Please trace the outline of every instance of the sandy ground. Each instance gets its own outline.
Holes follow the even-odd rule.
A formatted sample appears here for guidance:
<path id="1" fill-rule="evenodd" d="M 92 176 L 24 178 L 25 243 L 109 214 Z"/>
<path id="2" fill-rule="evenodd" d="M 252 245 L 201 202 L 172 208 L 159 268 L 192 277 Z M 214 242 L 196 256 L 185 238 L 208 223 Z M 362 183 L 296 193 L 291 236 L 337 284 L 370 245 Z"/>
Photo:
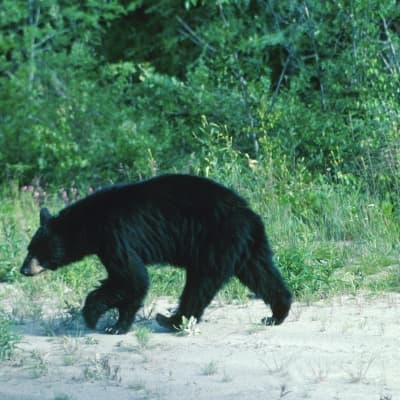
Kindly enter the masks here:
<path id="1" fill-rule="evenodd" d="M 138 323 L 128 335 L 110 336 L 85 329 L 80 321 L 73 327 L 59 328 L 54 336 L 45 335 L 43 323 L 26 320 L 16 327 L 23 336 L 15 361 L 0 363 L 0 400 L 41 400 L 116 399 L 120 400 L 163 399 L 283 399 L 287 400 L 308 399 L 391 400 L 400 399 L 400 294 L 385 294 L 378 298 L 370 298 L 366 296 L 342 297 L 310 305 L 295 303 L 287 320 L 283 325 L 275 327 L 262 327 L 258 322 L 270 312 L 260 300 L 250 300 L 246 305 L 222 305 L 215 302 L 208 308 L 202 323 L 197 325 L 196 334 L 184 336 L 163 332 L 153 320 Z M 169 298 L 155 300 L 154 311 L 164 312 L 171 306 Z M 141 345 L 135 335 L 138 328 L 143 330 L 143 326 L 150 328 Z"/>

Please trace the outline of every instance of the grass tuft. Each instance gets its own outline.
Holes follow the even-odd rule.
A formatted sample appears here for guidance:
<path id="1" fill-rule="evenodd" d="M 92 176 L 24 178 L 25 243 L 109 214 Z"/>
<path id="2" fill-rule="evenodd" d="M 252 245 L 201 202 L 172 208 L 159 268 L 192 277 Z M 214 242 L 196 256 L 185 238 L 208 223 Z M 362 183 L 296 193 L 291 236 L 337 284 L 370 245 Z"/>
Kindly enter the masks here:
<path id="1" fill-rule="evenodd" d="M 12 358 L 15 352 L 16 347 L 18 342 L 20 341 L 20 336 L 13 332 L 13 327 L 12 323 L 9 318 L 4 316 L 0 314 L 0 361 L 8 360 Z"/>

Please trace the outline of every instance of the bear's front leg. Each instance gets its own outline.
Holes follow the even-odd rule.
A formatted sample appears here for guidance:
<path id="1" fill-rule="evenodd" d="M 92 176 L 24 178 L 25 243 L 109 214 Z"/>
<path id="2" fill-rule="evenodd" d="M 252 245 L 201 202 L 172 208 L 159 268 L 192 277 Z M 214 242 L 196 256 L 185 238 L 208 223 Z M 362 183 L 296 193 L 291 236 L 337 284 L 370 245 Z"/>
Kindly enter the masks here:
<path id="1" fill-rule="evenodd" d="M 119 312 L 119 318 L 115 325 L 105 327 L 104 331 L 108 334 L 124 334 L 129 330 L 134 320 L 137 311 L 142 305 L 143 296 L 135 298 L 130 290 L 129 293 L 126 288 L 121 289 L 121 284 L 116 286 L 114 282 L 107 279 L 100 287 L 89 294 L 84 305 L 82 312 L 86 325 L 91 329 L 95 329 L 99 318 L 107 311 L 113 308 L 117 308 Z"/>
<path id="2" fill-rule="evenodd" d="M 124 291 L 121 291 L 121 284 L 116 283 L 115 280 L 108 278 L 102 282 L 101 286 L 88 295 L 83 308 L 82 312 L 86 325 L 91 329 L 95 329 L 98 321 L 102 315 L 110 309 L 123 307 L 124 300 L 127 296 Z M 114 332 L 108 328 L 106 328 L 107 333 L 122 333 L 125 324 L 121 324 L 121 327 L 117 330 L 121 332 Z"/>
<path id="3" fill-rule="evenodd" d="M 91 292 L 87 297 L 82 312 L 83 317 L 88 328 L 95 329 L 98 321 L 101 316 L 107 311 L 111 308 L 111 307 L 106 300 L 105 290 L 104 286 L 103 286 Z"/>
<path id="4" fill-rule="evenodd" d="M 120 248 L 120 254 L 109 259 L 103 257 L 102 260 L 109 274 L 108 283 L 109 288 L 108 293 L 108 298 L 112 297 L 112 305 L 109 300 L 107 304 L 118 309 L 119 315 L 118 321 L 114 325 L 105 327 L 105 333 L 110 334 L 124 334 L 129 330 L 135 318 L 136 313 L 142 305 L 145 296 L 149 286 L 149 278 L 146 268 L 138 255 L 131 249 Z"/>

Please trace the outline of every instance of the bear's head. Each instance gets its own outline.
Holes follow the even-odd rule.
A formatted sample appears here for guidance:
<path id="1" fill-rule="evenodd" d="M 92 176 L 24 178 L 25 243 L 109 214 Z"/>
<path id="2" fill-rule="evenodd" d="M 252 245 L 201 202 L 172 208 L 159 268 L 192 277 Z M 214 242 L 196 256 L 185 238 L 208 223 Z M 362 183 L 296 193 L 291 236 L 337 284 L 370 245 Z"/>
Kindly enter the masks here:
<path id="1" fill-rule="evenodd" d="M 29 243 L 28 248 L 28 254 L 24 261 L 20 271 L 24 276 L 34 276 L 46 270 L 54 270 L 63 264 L 64 254 L 64 246 L 60 236 L 56 231 L 54 224 L 54 220 L 47 208 L 42 208 L 40 211 L 40 226 Z"/>

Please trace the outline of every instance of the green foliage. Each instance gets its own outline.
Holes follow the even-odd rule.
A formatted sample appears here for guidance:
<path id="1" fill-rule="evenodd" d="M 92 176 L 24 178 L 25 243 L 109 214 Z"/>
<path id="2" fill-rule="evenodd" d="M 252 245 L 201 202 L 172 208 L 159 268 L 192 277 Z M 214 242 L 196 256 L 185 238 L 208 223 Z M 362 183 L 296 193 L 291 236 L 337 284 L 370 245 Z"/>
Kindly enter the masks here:
<path id="1" fill-rule="evenodd" d="M 324 297 L 335 291 L 351 291 L 363 288 L 400 290 L 398 269 L 399 233 L 399 224 L 390 203 L 380 202 L 361 192 L 356 182 L 351 179 L 341 179 L 338 183 L 329 181 L 321 175 L 318 179 L 311 176 L 300 163 L 296 169 L 291 169 L 285 158 L 278 160 L 274 157 L 274 146 L 269 142 L 261 143 L 264 156 L 256 162 L 233 149 L 232 144 L 227 132 L 219 130 L 218 134 L 211 135 L 212 138 L 218 138 L 218 146 L 215 140 L 204 140 L 202 149 L 203 161 L 199 166 L 199 171 L 219 180 L 240 191 L 263 217 L 267 231 L 276 252 L 275 261 L 298 299 L 310 295 Z M 225 300 L 237 299 L 243 301 L 247 294 L 246 290 L 234 280 L 223 289 L 222 295 Z"/>
<path id="2" fill-rule="evenodd" d="M 16 273 L 16 266 L 17 262 L 20 258 L 19 252 L 21 251 L 21 240 L 16 230 L 15 225 L 11 224 L 6 220 L 5 224 L 0 224 L 3 231 L 1 234 L 0 251 L 0 281 L 4 281 L 12 278 Z"/>
<path id="3" fill-rule="evenodd" d="M 218 293 L 218 298 L 220 298 L 223 302 L 228 303 L 233 302 L 241 304 L 245 304 L 248 300 L 250 294 L 248 288 L 243 285 L 237 278 L 232 278 Z"/>
<path id="4" fill-rule="evenodd" d="M 323 257 L 317 254 L 313 254 L 307 249 L 296 247 L 288 247 L 279 252 L 277 259 L 277 264 L 279 268 L 285 276 L 295 296 L 300 297 L 312 294 L 325 295 L 329 294 L 332 289 L 337 287 L 337 282 L 335 282 L 334 271 L 340 266 L 335 264 L 336 261 L 334 255 L 330 252 Z M 317 248 L 317 253 L 323 249 Z"/>
<path id="5" fill-rule="evenodd" d="M 185 278 L 184 271 L 180 269 L 168 267 L 169 266 L 155 266 L 149 268 L 150 277 L 151 285 L 151 289 L 156 296 L 161 296 L 165 295 L 170 296 L 179 296 L 183 289 Z"/>
<path id="6" fill-rule="evenodd" d="M 23 257 L 25 256 L 27 241 L 29 237 L 33 232 L 31 228 L 34 218 L 39 216 L 34 215 L 36 208 L 32 196 L 25 193 L 18 193 L 15 187 L 11 184 L 11 190 L 0 190 L 1 194 L 0 211 L 0 281 L 14 280 L 19 274 L 19 269 L 22 264 Z"/>
<path id="7" fill-rule="evenodd" d="M 100 262 L 95 258 L 89 258 L 63 269 L 56 274 L 51 274 L 50 272 L 48 279 L 59 283 L 66 286 L 72 290 L 70 295 L 66 299 L 66 301 L 70 302 L 76 299 L 84 299 L 89 291 L 98 286 L 100 281 L 106 278 L 106 272 Z"/>
<path id="8" fill-rule="evenodd" d="M 399 60 L 399 9 L 394 1 L 367 0 L 351 3 L 339 1 L 318 2 L 268 1 L 190 1 L 176 2 L 169 0 L 106 2 L 96 0 L 72 5 L 63 1 L 15 1 L 6 0 L 0 12 L 0 107 L 2 111 L 0 119 L 0 180 L 16 179 L 23 184 L 31 183 L 35 177 L 54 185 L 81 180 L 95 185 L 109 181 L 128 179 L 151 174 L 158 170 L 191 169 L 201 154 L 199 141 L 209 140 L 210 127 L 219 126 L 228 131 L 234 147 L 254 159 L 264 158 L 262 143 L 266 141 L 273 144 L 276 159 L 284 159 L 289 169 L 300 163 L 308 175 L 323 174 L 334 180 L 357 179 L 363 188 L 396 205 L 399 192 Z"/>

